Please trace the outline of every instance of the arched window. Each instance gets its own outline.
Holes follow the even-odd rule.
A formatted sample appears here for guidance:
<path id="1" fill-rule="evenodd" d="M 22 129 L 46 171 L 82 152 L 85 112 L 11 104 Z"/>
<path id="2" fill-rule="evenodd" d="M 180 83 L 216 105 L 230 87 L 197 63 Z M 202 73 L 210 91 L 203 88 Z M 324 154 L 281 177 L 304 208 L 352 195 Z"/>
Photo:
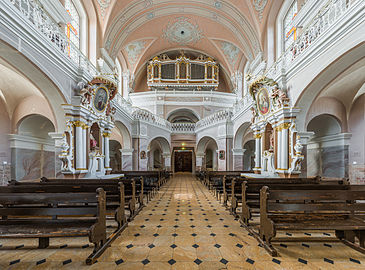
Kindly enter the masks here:
<path id="1" fill-rule="evenodd" d="M 73 0 L 66 0 L 65 3 L 65 8 L 66 10 L 69 14 L 71 18 L 71 22 L 68 22 L 65 27 L 65 31 L 68 38 L 77 48 L 80 48 L 80 14 L 79 14 L 75 5 L 72 1 Z M 70 49 L 71 51 L 70 44 L 68 46 L 69 54 L 71 54 Z"/>
<path id="2" fill-rule="evenodd" d="M 297 31 L 296 27 L 293 22 L 298 12 L 298 2 L 299 1 L 295 0 L 290 7 L 284 18 L 283 26 L 284 28 L 284 33 L 283 31 L 284 36 L 284 40 L 285 50 L 289 48 L 291 45 L 296 39 L 297 35 Z"/>

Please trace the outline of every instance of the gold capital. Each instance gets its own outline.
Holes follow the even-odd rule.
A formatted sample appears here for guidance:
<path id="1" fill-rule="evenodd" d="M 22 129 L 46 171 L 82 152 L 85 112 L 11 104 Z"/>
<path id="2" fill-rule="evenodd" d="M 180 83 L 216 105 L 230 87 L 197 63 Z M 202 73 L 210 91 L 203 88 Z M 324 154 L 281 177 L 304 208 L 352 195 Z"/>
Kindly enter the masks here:
<path id="1" fill-rule="evenodd" d="M 262 136 L 262 134 L 254 134 L 254 138 L 256 139 L 260 139 Z"/>
<path id="2" fill-rule="evenodd" d="M 111 135 L 111 133 L 108 133 L 104 132 L 103 135 L 103 137 L 110 137 Z"/>

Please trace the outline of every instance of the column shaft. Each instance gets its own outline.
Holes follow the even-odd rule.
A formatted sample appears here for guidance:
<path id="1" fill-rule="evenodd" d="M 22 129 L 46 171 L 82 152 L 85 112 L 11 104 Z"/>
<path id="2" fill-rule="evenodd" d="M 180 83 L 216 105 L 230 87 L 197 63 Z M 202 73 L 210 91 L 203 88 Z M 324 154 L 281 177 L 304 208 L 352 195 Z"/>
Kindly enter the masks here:
<path id="1" fill-rule="evenodd" d="M 282 154 L 281 156 L 282 148 L 282 131 L 279 129 L 278 128 L 277 135 L 278 133 L 277 140 L 277 168 L 275 169 L 282 169 Z"/>
<path id="2" fill-rule="evenodd" d="M 282 152 L 281 150 L 282 156 L 282 166 L 281 168 L 286 170 L 287 168 L 288 170 L 288 129 L 285 129 L 285 127 L 282 131 Z"/>
<path id="3" fill-rule="evenodd" d="M 110 162 L 109 145 L 109 134 L 107 134 L 104 138 L 104 147 L 105 161 L 104 167 L 106 168 L 110 168 Z"/>
<path id="4" fill-rule="evenodd" d="M 258 137 L 256 137 L 255 142 L 255 167 L 257 168 L 261 168 L 261 139 Z"/>
<path id="5" fill-rule="evenodd" d="M 75 144 L 76 150 L 76 169 L 84 169 L 83 166 L 84 162 L 83 164 L 83 133 L 81 125 L 76 125 L 76 140 L 75 138 L 76 146 Z"/>

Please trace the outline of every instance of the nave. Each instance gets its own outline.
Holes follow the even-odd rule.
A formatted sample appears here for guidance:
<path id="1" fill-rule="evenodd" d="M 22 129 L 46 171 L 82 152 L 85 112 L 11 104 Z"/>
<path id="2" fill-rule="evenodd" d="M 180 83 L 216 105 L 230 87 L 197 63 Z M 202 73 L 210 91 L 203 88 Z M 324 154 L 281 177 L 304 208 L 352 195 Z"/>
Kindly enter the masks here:
<path id="1" fill-rule="evenodd" d="M 48 249 L 40 250 L 35 248 L 36 240 L 21 239 L 17 240 L 0 240 L 0 269 L 143 269 L 362 269 L 365 262 L 364 255 L 340 243 L 307 242 L 299 243 L 274 243 L 281 256 L 275 258 L 271 257 L 225 208 L 216 199 L 206 188 L 190 174 L 178 173 L 160 189 L 159 193 L 135 218 L 98 260 L 93 266 L 85 266 L 85 258 L 92 250 L 91 246 L 86 238 L 52 238 Z M 289 233 L 293 238 L 297 235 L 310 238 L 320 235 L 317 232 Z M 10 245 L 14 249 L 9 251 Z"/>

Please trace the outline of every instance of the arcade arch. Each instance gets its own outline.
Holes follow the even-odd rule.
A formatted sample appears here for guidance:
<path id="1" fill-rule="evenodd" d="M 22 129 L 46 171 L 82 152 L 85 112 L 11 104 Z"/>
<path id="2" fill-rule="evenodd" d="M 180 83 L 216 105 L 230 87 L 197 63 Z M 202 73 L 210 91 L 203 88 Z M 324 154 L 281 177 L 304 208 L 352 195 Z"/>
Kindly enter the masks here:
<path id="1" fill-rule="evenodd" d="M 20 180 L 37 179 L 43 176 L 48 177 L 55 177 L 56 173 L 55 154 L 55 150 L 54 143 L 49 134 L 55 131 L 55 128 L 50 119 L 38 114 L 33 114 L 25 117 L 20 120 L 17 125 L 17 134 L 10 134 L 10 138 L 12 173 L 13 179 Z"/>
<path id="2" fill-rule="evenodd" d="M 218 145 L 216 141 L 212 137 L 206 136 L 202 138 L 201 138 L 197 145 L 196 149 L 197 163 L 196 170 L 202 169 L 202 170 L 206 169 L 210 169 L 214 171 L 218 170 Z"/>
<path id="3" fill-rule="evenodd" d="M 147 165 L 148 170 L 170 169 L 171 167 L 171 148 L 169 143 L 167 139 L 163 137 L 154 137 L 150 142 L 147 149 L 148 151 L 147 155 L 148 161 L 147 160 L 148 167 Z"/>

